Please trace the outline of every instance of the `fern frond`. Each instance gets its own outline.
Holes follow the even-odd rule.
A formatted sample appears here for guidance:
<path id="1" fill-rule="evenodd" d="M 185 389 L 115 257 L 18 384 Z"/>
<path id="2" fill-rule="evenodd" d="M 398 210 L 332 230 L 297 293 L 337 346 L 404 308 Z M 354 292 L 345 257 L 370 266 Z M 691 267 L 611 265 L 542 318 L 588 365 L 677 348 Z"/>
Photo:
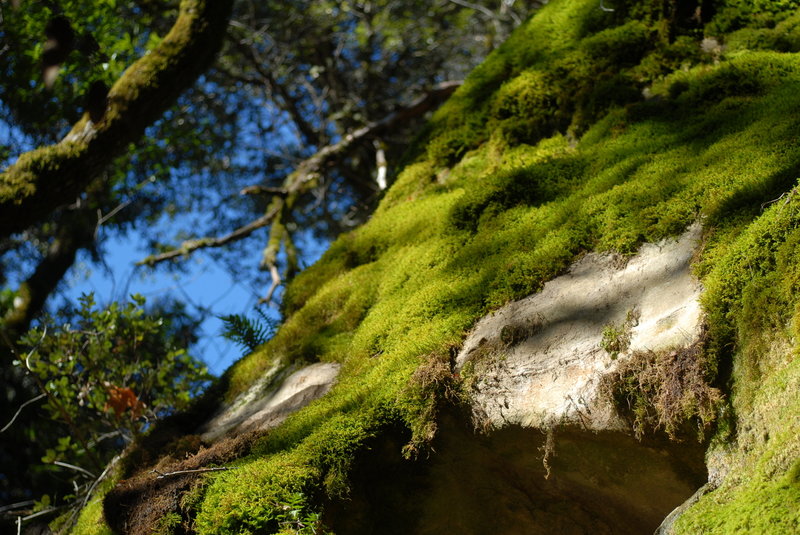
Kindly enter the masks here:
<path id="1" fill-rule="evenodd" d="M 252 319 L 242 314 L 231 314 L 218 317 L 223 321 L 224 327 L 222 334 L 223 337 L 241 346 L 246 354 L 253 351 L 258 347 L 268 341 L 273 335 L 275 331 L 276 322 L 258 309 L 256 310 L 260 317 Z"/>

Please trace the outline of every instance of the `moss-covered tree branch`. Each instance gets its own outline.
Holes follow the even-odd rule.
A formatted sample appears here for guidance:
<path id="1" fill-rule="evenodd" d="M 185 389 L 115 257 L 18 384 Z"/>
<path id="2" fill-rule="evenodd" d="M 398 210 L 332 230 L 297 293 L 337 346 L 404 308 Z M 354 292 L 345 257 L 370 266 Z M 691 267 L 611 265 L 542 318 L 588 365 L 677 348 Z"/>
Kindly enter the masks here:
<path id="1" fill-rule="evenodd" d="M 155 49 L 132 64 L 110 89 L 103 116 L 94 122 L 87 111 L 59 143 L 25 153 L 0 176 L 0 236 L 6 236 L 25 229 L 80 194 L 103 169 L 132 142 L 136 141 L 147 127 L 160 117 L 183 91 L 188 88 L 212 61 L 222 42 L 233 2 L 229 0 L 182 0 L 178 17 L 170 31 Z"/>
<path id="2" fill-rule="evenodd" d="M 158 263 L 173 259 L 190 254 L 198 249 L 218 247 L 240 240 L 250 235 L 256 230 L 270 225 L 274 219 L 276 214 L 280 210 L 280 206 L 274 210 L 271 206 L 264 215 L 237 229 L 224 236 L 213 238 L 209 237 L 192 240 L 188 240 L 182 243 L 180 247 L 157 255 L 152 255 L 138 262 L 137 265 L 144 265 L 153 266 Z"/>

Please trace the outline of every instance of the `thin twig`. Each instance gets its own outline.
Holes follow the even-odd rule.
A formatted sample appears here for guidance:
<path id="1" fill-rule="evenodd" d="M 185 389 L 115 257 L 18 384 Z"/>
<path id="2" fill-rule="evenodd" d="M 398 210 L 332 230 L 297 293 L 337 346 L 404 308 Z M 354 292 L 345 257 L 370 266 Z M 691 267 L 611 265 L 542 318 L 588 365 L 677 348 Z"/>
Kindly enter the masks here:
<path id="1" fill-rule="evenodd" d="M 13 425 L 14 422 L 21 412 L 26 406 L 35 402 L 47 396 L 43 393 L 23 403 L 18 409 L 12 418 L 4 428 L 0 429 L 0 433 L 4 432 Z"/>
<path id="2" fill-rule="evenodd" d="M 60 461 L 53 461 L 54 465 L 74 470 L 85 474 L 89 476 L 94 479 L 97 477 L 94 474 L 85 469 L 81 467 Z"/>
<path id="3" fill-rule="evenodd" d="M 37 517 L 46 515 L 65 508 L 62 506 L 57 507 L 51 507 L 23 517 L 18 517 L 18 521 L 24 522 L 32 519 Z"/>
<path id="4" fill-rule="evenodd" d="M 133 198 L 119 204 L 106 215 L 102 215 L 102 211 L 98 208 L 98 218 L 95 230 L 95 236 L 97 236 L 100 227 L 106 222 L 115 216 L 120 211 L 130 205 L 135 199 Z M 155 176 L 151 176 L 137 183 L 133 188 L 134 194 L 139 192 L 146 184 L 151 183 L 155 181 Z"/>
<path id="5" fill-rule="evenodd" d="M 474 10 L 479 11 L 488 17 L 494 20 L 499 20 L 500 18 L 497 14 L 492 11 L 484 6 L 462 0 L 450 0 L 451 2 L 466 8 Z"/>
<path id="6" fill-rule="evenodd" d="M 276 289 L 281 285 L 282 281 L 276 265 L 272 264 L 269 269 L 271 277 L 271 285 L 265 297 L 259 299 L 258 304 L 269 304 Z"/>
<path id="7" fill-rule="evenodd" d="M 182 470 L 164 473 L 154 469 L 150 472 L 157 474 L 156 478 L 160 479 L 173 476 L 188 474 L 193 473 L 200 473 L 220 471 L 224 471 L 232 469 L 232 467 L 215 467 L 211 468 L 202 468 L 198 469 Z"/>
<path id="8" fill-rule="evenodd" d="M 39 347 L 42 343 L 46 337 L 47 333 L 47 325 L 43 329 L 42 335 L 39 340 L 33 348 L 29 351 L 24 360 L 26 368 L 32 375 L 33 372 L 30 366 L 30 359 L 34 353 Z"/>
<path id="9" fill-rule="evenodd" d="M 86 506 L 94 491 L 99 484 L 99 483 L 103 481 L 113 466 L 118 462 L 122 455 L 117 455 L 108 463 L 102 473 L 96 478 L 94 480 L 87 490 L 84 496 L 80 507 L 73 507 L 68 522 L 65 524 L 73 527 L 77 516 Z"/>
<path id="10" fill-rule="evenodd" d="M 269 187 L 258 185 L 252 185 L 242 189 L 240 192 L 240 195 L 275 195 L 283 197 L 287 196 L 287 191 L 283 188 L 273 187 Z"/>
<path id="11" fill-rule="evenodd" d="M 797 188 L 795 187 L 787 192 L 783 192 L 778 198 L 765 202 L 761 204 L 761 211 L 763 211 L 766 206 L 777 202 L 782 199 L 786 198 L 783 204 L 787 204 L 791 199 Z"/>
<path id="12" fill-rule="evenodd" d="M 178 257 L 187 255 L 196 250 L 206 248 L 215 247 L 219 247 L 228 243 L 240 240 L 248 236 L 258 229 L 270 225 L 278 210 L 270 210 L 268 213 L 244 226 L 239 228 L 224 236 L 216 238 L 205 238 L 203 239 L 184 241 L 180 248 L 160 254 L 149 256 L 136 264 L 152 266 L 158 263 Z"/>
<path id="13" fill-rule="evenodd" d="M 7 505 L 0 507 L 0 513 L 4 513 L 15 509 L 19 509 L 30 506 L 35 504 L 35 500 L 27 500 L 25 501 L 19 502 Z"/>

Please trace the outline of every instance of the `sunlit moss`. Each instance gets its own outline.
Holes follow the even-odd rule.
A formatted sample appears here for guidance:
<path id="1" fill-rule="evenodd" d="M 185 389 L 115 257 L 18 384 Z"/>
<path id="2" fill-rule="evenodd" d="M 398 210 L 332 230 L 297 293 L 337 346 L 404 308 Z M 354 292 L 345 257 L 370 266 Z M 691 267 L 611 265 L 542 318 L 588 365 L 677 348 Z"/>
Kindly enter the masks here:
<path id="1" fill-rule="evenodd" d="M 119 466 L 113 468 L 110 474 L 100 483 L 87 503 L 80 512 L 75 525 L 70 532 L 71 535 L 110 535 L 113 533 L 105 521 L 103 510 L 103 500 L 105 496 L 114 486 L 120 480 L 119 471 Z M 64 522 L 68 522 L 72 520 L 72 512 L 68 512 L 60 518 L 56 520 L 55 525 Z M 58 532 L 59 528 L 54 531 Z"/>
<path id="2" fill-rule="evenodd" d="M 783 331 L 786 341 L 794 337 L 799 279 L 795 272 L 795 201 L 768 204 L 795 185 L 800 174 L 800 99 L 800 61 L 793 53 L 740 51 L 729 58 L 704 56 L 699 46 L 703 33 L 666 17 L 662 2 L 617 2 L 614 14 L 599 11 L 596 0 L 554 1 L 519 29 L 434 116 L 409 164 L 368 224 L 338 239 L 320 261 L 299 275 L 284 295 L 285 323 L 273 340 L 229 370 L 229 399 L 247 389 L 277 358 L 287 362 L 337 361 L 343 364 L 339 382 L 326 396 L 288 418 L 231 471 L 211 476 L 195 497 L 198 533 L 257 533 L 276 530 L 276 511 L 299 492 L 309 508 L 346 491 L 348 467 L 368 439 L 399 423 L 411 431 L 413 450 L 429 438 L 433 416 L 429 400 L 411 385 L 414 372 L 459 345 L 466 331 L 486 312 L 538 290 L 587 250 L 613 250 L 632 255 L 642 243 L 678 234 L 699 218 L 706 229 L 704 251 L 695 268 L 708 289 L 704 296 L 710 339 L 705 372 L 711 377 L 732 377 L 729 409 L 739 426 L 752 424 L 752 414 L 764 414 L 767 401 L 776 399 L 785 415 L 798 412 L 792 351 L 780 353 L 759 333 Z M 798 452 L 797 430 L 776 418 L 765 423 L 774 444 L 750 452 L 755 472 L 752 484 L 724 487 L 700 501 L 682 524 L 689 533 L 697 526 L 746 526 L 768 533 L 770 515 L 756 516 L 757 509 L 784 512 L 783 504 L 796 499 L 797 468 L 790 456 L 776 457 L 778 451 Z M 761 28 L 751 12 L 738 27 Z M 720 434 L 718 441 L 737 447 Z"/>

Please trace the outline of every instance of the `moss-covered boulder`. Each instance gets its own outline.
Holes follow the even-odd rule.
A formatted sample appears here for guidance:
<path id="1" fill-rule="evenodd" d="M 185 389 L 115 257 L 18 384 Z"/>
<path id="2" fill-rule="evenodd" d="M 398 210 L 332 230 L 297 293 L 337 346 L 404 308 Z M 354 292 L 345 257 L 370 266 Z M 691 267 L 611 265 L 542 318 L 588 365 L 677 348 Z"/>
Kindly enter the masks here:
<path id="1" fill-rule="evenodd" d="M 558 464 L 559 433 L 565 450 L 590 451 L 597 466 L 631 449 L 630 466 L 647 471 L 647 459 L 633 438 L 591 440 L 573 427 L 551 429 L 556 439 L 529 440 L 529 449 L 513 453 L 520 461 L 466 469 L 478 452 L 503 452 L 502 434 L 480 437 L 466 430 L 472 383 L 454 370 L 455 357 L 467 333 L 483 315 L 534 293 L 589 251 L 632 255 L 643 244 L 677 236 L 699 221 L 704 233 L 691 268 L 701 284 L 705 331 L 700 345 L 668 356 L 670 369 L 691 369 L 693 380 L 668 383 L 678 390 L 698 385 L 721 393 L 700 411 L 693 404 L 671 406 L 669 430 L 664 424 L 658 374 L 649 372 L 667 361 L 647 359 L 616 378 L 620 412 L 630 414 L 629 435 L 639 434 L 642 447 L 676 451 L 670 441 L 683 441 L 685 458 L 704 450 L 708 483 L 665 529 L 675 533 L 794 533 L 800 529 L 800 359 L 800 270 L 800 195 L 795 192 L 800 172 L 800 1 L 605 0 L 553 0 L 523 25 L 478 68 L 432 119 L 370 222 L 335 241 L 322 259 L 297 277 L 284 295 L 285 322 L 271 341 L 233 366 L 190 418 L 157 432 L 116 471 L 131 484 L 105 485 L 104 517 L 98 496 L 83 513 L 75 532 L 136 531 L 154 514 L 135 516 L 143 500 L 158 504 L 161 533 L 313 533 L 324 529 L 339 533 L 391 533 L 391 519 L 405 518 L 405 532 L 448 532 L 445 506 L 429 507 L 439 488 L 434 482 L 463 472 L 462 485 L 477 485 L 490 471 L 527 494 L 526 502 L 504 501 L 508 508 L 469 508 L 474 526 L 519 526 L 510 518 L 516 504 L 533 509 L 538 529 L 569 534 L 577 503 L 596 504 L 578 491 L 542 483 L 547 467 L 584 474 L 585 465 Z M 272 369 L 321 362 L 342 366 L 331 391 L 265 433 L 231 438 L 236 446 L 197 442 L 196 463 L 169 453 L 181 433 L 191 434 L 213 413 L 212 402 L 231 403 Z M 630 532 L 614 525 L 625 517 L 609 493 L 604 518 L 607 533 Z M 195 471 L 168 486 L 156 474 L 191 465 Z M 638 494 L 662 495 L 668 480 L 655 476 Z M 705 475 L 681 492 L 682 497 L 704 484 Z M 155 500 L 158 488 L 168 489 L 169 499 Z"/>

